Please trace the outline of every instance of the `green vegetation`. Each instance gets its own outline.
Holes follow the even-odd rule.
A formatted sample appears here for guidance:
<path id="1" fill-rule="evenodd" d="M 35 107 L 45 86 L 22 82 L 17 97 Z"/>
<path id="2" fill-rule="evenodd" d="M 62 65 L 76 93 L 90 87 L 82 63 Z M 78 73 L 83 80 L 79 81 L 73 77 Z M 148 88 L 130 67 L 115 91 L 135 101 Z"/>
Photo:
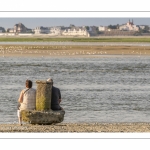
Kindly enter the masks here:
<path id="1" fill-rule="evenodd" d="M 86 30 L 89 30 L 89 26 L 85 26 Z"/>
<path id="2" fill-rule="evenodd" d="M 144 30 L 143 28 L 142 30 L 141 27 L 139 32 L 142 33 L 149 33 L 150 28 L 148 27 L 150 26 L 145 26 Z"/>
<path id="3" fill-rule="evenodd" d="M 99 37 L 101 38 L 96 37 L 86 38 L 53 38 L 49 37 L 51 38 L 45 37 L 0 37 L 0 42 L 150 42 L 150 38 L 144 38 L 135 36 L 137 37 L 133 38 L 135 37 L 131 37 L 127 38 L 128 37 L 123 38 L 117 37 L 119 38 L 115 37 L 111 38 L 112 37 L 108 38 L 104 37 L 105 38 Z"/>
<path id="4" fill-rule="evenodd" d="M 119 28 L 119 24 L 115 25 L 109 25 L 108 28 L 111 29 L 118 29 Z"/>
<path id="5" fill-rule="evenodd" d="M 5 28 L 1 27 L 0 26 L 0 30 L 2 30 L 2 33 L 6 32 Z"/>

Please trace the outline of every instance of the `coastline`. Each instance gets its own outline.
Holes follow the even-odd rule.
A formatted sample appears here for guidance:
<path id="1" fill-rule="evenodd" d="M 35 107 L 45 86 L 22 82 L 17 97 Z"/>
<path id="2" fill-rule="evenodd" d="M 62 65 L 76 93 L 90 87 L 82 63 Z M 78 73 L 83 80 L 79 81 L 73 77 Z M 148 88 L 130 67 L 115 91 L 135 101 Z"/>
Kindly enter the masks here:
<path id="1" fill-rule="evenodd" d="M 21 126 L 17 124 L 0 124 L 0 132 L 14 133 L 18 132 L 27 133 L 107 133 L 129 133 L 137 133 L 150 132 L 150 123 L 56 123 L 58 124 L 46 125 L 38 125 L 24 124 Z"/>

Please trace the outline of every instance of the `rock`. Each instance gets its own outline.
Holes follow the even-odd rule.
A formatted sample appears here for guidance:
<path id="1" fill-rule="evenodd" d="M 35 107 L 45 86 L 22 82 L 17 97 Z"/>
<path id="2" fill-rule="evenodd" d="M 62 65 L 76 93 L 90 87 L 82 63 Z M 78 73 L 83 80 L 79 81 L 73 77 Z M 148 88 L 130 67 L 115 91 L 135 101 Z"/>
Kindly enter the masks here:
<path id="1" fill-rule="evenodd" d="M 51 103 L 52 86 L 52 82 L 43 81 L 37 80 L 36 82 L 37 86 L 36 93 L 36 110 L 39 111 L 47 111 L 51 109 L 50 107 Z"/>
<path id="2" fill-rule="evenodd" d="M 35 110 L 31 111 L 23 110 L 21 112 L 22 116 L 22 120 L 25 122 L 27 122 L 31 124 L 41 124 L 46 125 L 54 123 L 59 123 L 63 121 L 64 120 L 64 116 L 65 112 L 64 110 L 54 111 L 51 110 L 47 111 L 39 111 Z"/>

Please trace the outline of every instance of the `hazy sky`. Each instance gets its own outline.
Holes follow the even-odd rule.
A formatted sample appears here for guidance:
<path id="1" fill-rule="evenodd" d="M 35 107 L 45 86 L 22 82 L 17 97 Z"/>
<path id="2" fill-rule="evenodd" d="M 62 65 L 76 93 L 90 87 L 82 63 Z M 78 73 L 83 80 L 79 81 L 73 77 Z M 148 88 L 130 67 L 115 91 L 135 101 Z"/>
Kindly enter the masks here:
<path id="1" fill-rule="evenodd" d="M 47 27 L 54 26 L 70 26 L 68 25 L 73 24 L 77 26 L 87 25 L 88 26 L 94 26 L 92 25 L 98 26 L 102 25 L 106 26 L 111 24 L 112 25 L 120 24 L 124 24 L 128 22 L 129 20 L 132 21 L 132 19 L 135 25 L 150 25 L 150 18 L 130 18 L 129 17 L 127 18 L 0 18 L 0 26 L 6 28 L 13 28 L 13 26 L 17 23 L 22 23 L 28 28 L 34 28 L 38 26 L 43 26 Z"/>

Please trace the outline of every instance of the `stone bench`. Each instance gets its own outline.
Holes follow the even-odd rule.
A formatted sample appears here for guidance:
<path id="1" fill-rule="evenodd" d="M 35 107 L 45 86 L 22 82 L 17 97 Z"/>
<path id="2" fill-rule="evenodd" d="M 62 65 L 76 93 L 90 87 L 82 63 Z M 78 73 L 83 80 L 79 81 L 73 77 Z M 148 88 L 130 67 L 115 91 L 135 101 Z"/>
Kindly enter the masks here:
<path id="1" fill-rule="evenodd" d="M 64 116 L 65 112 L 64 110 L 55 111 L 49 110 L 51 111 L 38 111 L 34 110 L 32 111 L 22 110 L 21 112 L 22 116 L 22 120 L 25 122 L 27 122 L 31 124 L 49 125 L 50 124 L 55 123 L 59 123 L 63 121 L 64 120 Z"/>

